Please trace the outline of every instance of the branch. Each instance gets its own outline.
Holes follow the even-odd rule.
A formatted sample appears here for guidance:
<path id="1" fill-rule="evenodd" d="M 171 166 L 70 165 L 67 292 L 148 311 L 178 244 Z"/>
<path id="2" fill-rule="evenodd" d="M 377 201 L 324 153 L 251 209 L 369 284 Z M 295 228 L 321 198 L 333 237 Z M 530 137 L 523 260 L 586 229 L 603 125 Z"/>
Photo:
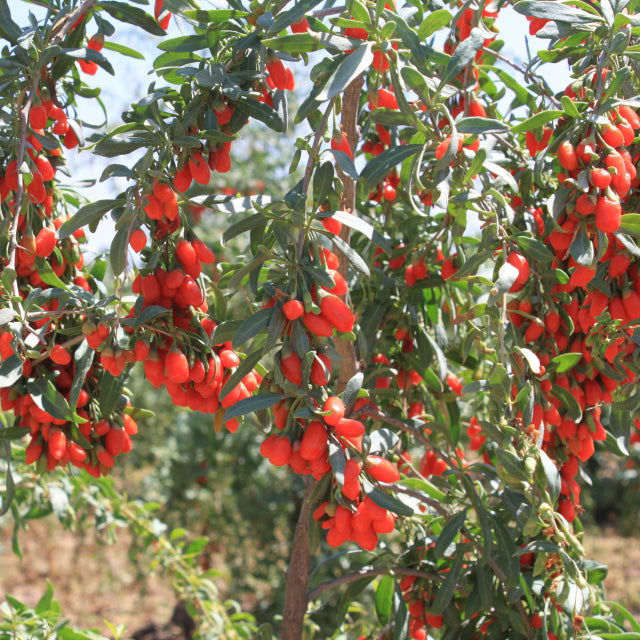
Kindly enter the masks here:
<path id="1" fill-rule="evenodd" d="M 309 577 L 310 553 L 308 535 L 308 529 L 311 512 L 311 496 L 316 485 L 316 481 L 312 481 L 307 484 L 302 506 L 299 513 L 288 566 L 286 573 L 285 599 L 281 632 L 281 640 L 301 640 L 304 621 L 308 604 L 307 586 Z"/>
<path id="2" fill-rule="evenodd" d="M 57 44 L 64 40 L 81 16 L 85 14 L 95 4 L 95 0 L 85 0 L 82 4 L 72 12 L 64 17 L 53 26 L 50 35 L 53 36 L 50 43 L 52 45 Z"/>
<path id="3" fill-rule="evenodd" d="M 391 425 L 395 426 L 416 438 L 445 461 L 448 466 L 458 474 L 462 473 L 460 469 L 451 456 L 450 456 L 435 445 L 420 431 L 412 427 L 401 420 L 395 418 L 382 413 L 379 411 L 373 411 L 367 407 L 366 411 L 367 415 L 375 420 L 381 421 Z"/>
<path id="4" fill-rule="evenodd" d="M 520 600 L 516 600 L 514 604 L 521 616 L 529 638 L 533 638 L 535 636 L 535 632 L 532 627 L 530 621 L 530 617 Z M 492 569 L 496 576 L 503 584 L 507 584 L 507 577 L 495 560 L 491 557 L 485 557 L 488 566 Z"/>
<path id="5" fill-rule="evenodd" d="M 320 584 L 308 593 L 308 600 L 313 600 L 321 593 L 325 591 L 344 584 L 348 584 L 367 577 L 372 577 L 380 575 L 404 575 L 422 577 L 438 582 L 442 582 L 443 578 L 437 574 L 404 567 L 395 567 L 388 569 L 378 569 L 366 570 L 347 574 Z"/>

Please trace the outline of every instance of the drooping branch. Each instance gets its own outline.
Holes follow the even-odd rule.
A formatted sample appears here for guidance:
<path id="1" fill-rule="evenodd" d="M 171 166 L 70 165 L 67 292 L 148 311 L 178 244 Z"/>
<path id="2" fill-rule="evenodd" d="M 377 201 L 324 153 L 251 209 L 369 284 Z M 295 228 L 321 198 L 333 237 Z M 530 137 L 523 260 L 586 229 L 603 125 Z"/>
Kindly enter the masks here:
<path id="1" fill-rule="evenodd" d="M 16 270 L 16 257 L 18 246 L 18 229 L 21 207 L 24 196 L 24 182 L 22 177 L 21 168 L 25 158 L 29 114 L 39 83 L 40 69 L 36 68 L 33 73 L 29 89 L 22 92 L 18 98 L 16 105 L 19 118 L 19 130 L 18 147 L 16 157 L 16 165 L 17 185 L 15 201 L 13 209 L 14 213 L 9 231 L 8 246 L 9 255 L 7 267 Z M 79 7 L 59 20 L 52 28 L 50 32 L 50 46 L 56 45 L 63 41 L 72 29 L 80 17 L 88 11 L 95 4 L 95 0 L 85 0 Z M 19 293 L 17 281 L 12 283 L 12 294 L 17 297 Z"/>

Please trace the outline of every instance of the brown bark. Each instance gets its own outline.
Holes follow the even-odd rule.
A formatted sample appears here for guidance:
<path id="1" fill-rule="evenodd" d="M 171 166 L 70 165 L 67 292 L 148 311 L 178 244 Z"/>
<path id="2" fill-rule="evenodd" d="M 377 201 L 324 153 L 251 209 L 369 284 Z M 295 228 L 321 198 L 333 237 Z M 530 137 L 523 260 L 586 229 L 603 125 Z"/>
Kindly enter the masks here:
<path id="1" fill-rule="evenodd" d="M 301 640 L 304 620 L 308 604 L 307 588 L 309 572 L 310 558 L 308 531 L 311 508 L 310 497 L 317 482 L 311 481 L 307 486 L 303 502 L 298 517 L 288 568 L 286 572 L 285 600 L 281 633 L 282 640 Z"/>

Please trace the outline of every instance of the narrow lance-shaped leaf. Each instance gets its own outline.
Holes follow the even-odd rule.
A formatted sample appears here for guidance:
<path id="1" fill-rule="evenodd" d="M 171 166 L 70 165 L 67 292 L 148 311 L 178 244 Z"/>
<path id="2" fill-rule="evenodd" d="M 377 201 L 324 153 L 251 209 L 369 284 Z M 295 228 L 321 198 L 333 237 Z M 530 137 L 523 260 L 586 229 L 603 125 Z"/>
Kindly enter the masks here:
<path id="1" fill-rule="evenodd" d="M 343 91 L 356 77 L 369 68 L 373 60 L 373 53 L 372 51 L 373 43 L 369 42 L 365 42 L 358 47 L 355 51 L 346 55 L 320 93 L 317 97 L 318 101 L 323 101 L 331 99 Z"/>
<path id="2" fill-rule="evenodd" d="M 485 39 L 484 33 L 478 28 L 474 27 L 467 38 L 458 45 L 441 76 L 438 92 L 454 77 L 462 71 L 466 65 L 470 63 L 474 58 L 477 52 L 483 44 Z"/>
<path id="3" fill-rule="evenodd" d="M 286 397 L 284 393 L 269 392 L 243 399 L 225 411 L 225 420 L 227 420 L 247 414 L 252 412 L 271 407 L 282 399 Z"/>

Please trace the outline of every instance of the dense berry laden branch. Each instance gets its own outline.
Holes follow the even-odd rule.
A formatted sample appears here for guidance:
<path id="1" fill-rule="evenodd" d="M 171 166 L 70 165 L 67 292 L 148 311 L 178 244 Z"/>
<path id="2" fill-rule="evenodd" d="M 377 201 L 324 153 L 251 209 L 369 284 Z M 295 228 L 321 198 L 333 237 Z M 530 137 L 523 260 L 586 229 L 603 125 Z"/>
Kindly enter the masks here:
<path id="1" fill-rule="evenodd" d="M 285 601 L 282 632 L 284 640 L 299 640 L 302 636 L 304 617 L 308 604 L 307 588 L 310 562 L 309 535 L 309 520 L 313 506 L 310 501 L 315 483 L 309 482 L 298 518 L 286 579 Z M 351 149 L 356 148 L 358 142 L 357 121 L 363 79 L 360 78 L 349 85 L 342 98 L 342 127 Z M 337 390 L 340 394 L 357 371 L 354 343 L 350 340 L 336 339 L 335 346 L 340 358 L 339 376 L 337 383 Z M 355 216 L 356 188 L 355 180 L 339 172 L 343 186 L 343 193 L 341 197 L 341 209 Z M 324 132 L 327 120 L 333 108 L 334 101 L 330 100 L 313 143 L 309 163 L 313 162 L 317 153 L 320 133 Z M 349 261 L 338 249 L 337 254 L 340 262 L 338 272 L 344 279 L 348 279 Z M 309 185 L 312 166 L 308 164 L 305 173 L 303 187 L 303 195 Z M 349 238 L 349 228 L 345 226 L 340 233 L 340 237 L 347 242 Z"/>

